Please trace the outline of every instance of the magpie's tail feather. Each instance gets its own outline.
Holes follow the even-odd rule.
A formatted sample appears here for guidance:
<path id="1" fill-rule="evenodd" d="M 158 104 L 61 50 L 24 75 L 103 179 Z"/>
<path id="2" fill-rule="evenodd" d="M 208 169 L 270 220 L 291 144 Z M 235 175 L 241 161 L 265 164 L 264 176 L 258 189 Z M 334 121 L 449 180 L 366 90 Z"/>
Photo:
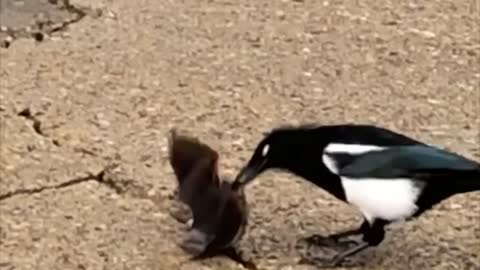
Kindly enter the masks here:
<path id="1" fill-rule="evenodd" d="M 431 182 L 445 181 L 445 183 L 453 188 L 456 187 L 463 191 L 463 192 L 480 191 L 480 166 L 479 168 L 460 170 L 445 169 L 439 170 L 420 171 L 416 172 L 418 178 L 433 181 Z"/>
<path id="2" fill-rule="evenodd" d="M 460 174 L 458 177 L 458 181 L 460 182 L 460 186 L 464 187 L 465 191 L 480 191 L 480 169 L 473 169 L 475 170 L 470 170 L 462 172 Z"/>

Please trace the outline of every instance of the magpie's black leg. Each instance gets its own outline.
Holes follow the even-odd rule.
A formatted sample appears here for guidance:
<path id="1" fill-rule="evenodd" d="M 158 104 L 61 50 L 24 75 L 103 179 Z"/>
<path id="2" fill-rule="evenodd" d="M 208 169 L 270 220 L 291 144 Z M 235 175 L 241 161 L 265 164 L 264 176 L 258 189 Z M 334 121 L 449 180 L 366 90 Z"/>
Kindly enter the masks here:
<path id="1" fill-rule="evenodd" d="M 315 234 L 303 239 L 307 243 L 311 245 L 324 246 L 330 246 L 330 247 L 339 245 L 341 239 L 346 238 L 352 236 L 363 234 L 369 227 L 368 223 L 365 219 L 359 228 L 353 229 L 345 231 L 340 232 L 326 236 Z M 357 243 L 356 241 L 348 241 L 344 244 Z"/>
<path id="2" fill-rule="evenodd" d="M 377 246 L 384 240 L 385 232 L 384 228 L 387 222 L 383 220 L 375 220 L 372 225 L 367 224 L 363 231 L 363 235 L 362 239 L 364 242 L 357 245 L 357 246 L 353 247 L 341 252 L 334 257 L 327 265 L 332 266 L 339 266 L 344 262 L 346 258 L 350 257 L 370 247 Z"/>
<path id="3" fill-rule="evenodd" d="M 251 270 L 256 270 L 257 268 L 255 264 L 252 261 L 244 259 L 241 253 L 233 247 L 229 247 L 224 250 L 223 249 L 223 254 L 227 257 L 236 262 L 240 264 L 245 268 Z"/>

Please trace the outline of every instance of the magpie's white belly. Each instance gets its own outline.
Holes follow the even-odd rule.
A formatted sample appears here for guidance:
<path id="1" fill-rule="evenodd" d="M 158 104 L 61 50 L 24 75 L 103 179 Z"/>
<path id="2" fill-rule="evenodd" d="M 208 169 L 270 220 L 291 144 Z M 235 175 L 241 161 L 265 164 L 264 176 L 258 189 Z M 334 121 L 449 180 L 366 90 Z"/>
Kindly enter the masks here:
<path id="1" fill-rule="evenodd" d="M 386 180 L 378 179 L 353 179 L 345 177 L 341 177 L 341 181 L 346 195 L 347 201 L 358 208 L 370 223 L 377 219 L 383 219 L 389 221 L 398 221 L 403 220 L 411 216 L 419 209 L 415 203 L 421 191 L 411 180 L 405 179 L 390 179 Z"/>

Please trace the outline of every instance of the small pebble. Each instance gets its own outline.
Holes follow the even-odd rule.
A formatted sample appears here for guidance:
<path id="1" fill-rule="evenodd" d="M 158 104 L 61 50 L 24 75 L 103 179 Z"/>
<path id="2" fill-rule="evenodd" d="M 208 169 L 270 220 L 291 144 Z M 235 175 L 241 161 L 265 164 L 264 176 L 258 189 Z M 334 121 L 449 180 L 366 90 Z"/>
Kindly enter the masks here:
<path id="1" fill-rule="evenodd" d="M 281 11 L 277 11 L 276 14 L 277 17 L 282 20 L 286 18 L 286 16 L 285 12 Z"/>

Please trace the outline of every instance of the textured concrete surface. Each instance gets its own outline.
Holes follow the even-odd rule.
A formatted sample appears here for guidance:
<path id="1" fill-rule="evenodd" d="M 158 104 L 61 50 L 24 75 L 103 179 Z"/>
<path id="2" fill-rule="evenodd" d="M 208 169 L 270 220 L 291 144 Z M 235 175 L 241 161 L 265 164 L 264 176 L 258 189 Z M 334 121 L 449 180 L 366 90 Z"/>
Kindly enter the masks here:
<path id="1" fill-rule="evenodd" d="M 176 245 L 183 227 L 169 215 L 174 179 L 166 158 L 166 133 L 173 126 L 188 130 L 220 151 L 222 173 L 232 177 L 247 158 L 263 132 L 279 124 L 310 122 L 328 123 L 359 122 L 382 125 L 480 161 L 480 58 L 480 0 L 440 1 L 273 1 L 259 0 L 235 1 L 76 0 L 71 3 L 83 10 L 97 10 L 39 42 L 29 38 L 17 38 L 9 47 L 0 49 L 0 107 L 1 129 L 0 167 L 0 270 L 57 269 L 242 269 L 223 257 L 192 263 Z M 241 247 L 263 269 L 316 269 L 296 263 L 301 253 L 293 247 L 297 238 L 314 233 L 330 233 L 357 225 L 360 220 L 358 212 L 297 178 L 283 173 L 267 173 L 246 190 L 252 209 L 250 226 Z M 468 194 L 449 199 L 416 221 L 390 228 L 385 243 L 358 256 L 358 269 L 480 269 L 480 194 Z"/>
<path id="2" fill-rule="evenodd" d="M 100 14 L 98 10 L 92 10 L 83 7 L 79 8 L 71 4 L 69 0 L 0 0 L 0 47 L 7 48 L 16 40 L 20 38 L 30 38 L 40 42 L 57 32 L 64 30 L 69 25 L 80 20 L 88 14 L 91 15 Z"/>

